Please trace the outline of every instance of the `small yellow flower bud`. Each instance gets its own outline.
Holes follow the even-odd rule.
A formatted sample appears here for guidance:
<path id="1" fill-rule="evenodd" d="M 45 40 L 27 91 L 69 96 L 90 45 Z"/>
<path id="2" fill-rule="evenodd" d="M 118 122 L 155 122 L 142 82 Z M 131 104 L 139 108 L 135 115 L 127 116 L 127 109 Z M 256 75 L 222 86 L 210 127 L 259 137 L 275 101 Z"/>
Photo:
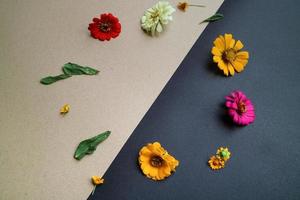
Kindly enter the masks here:
<path id="1" fill-rule="evenodd" d="M 92 176 L 92 178 L 91 179 L 94 185 L 99 185 L 104 183 L 104 179 L 98 176 Z"/>
<path id="2" fill-rule="evenodd" d="M 70 109 L 70 105 L 69 104 L 65 104 L 60 110 L 60 114 L 64 114 L 68 113 Z"/>

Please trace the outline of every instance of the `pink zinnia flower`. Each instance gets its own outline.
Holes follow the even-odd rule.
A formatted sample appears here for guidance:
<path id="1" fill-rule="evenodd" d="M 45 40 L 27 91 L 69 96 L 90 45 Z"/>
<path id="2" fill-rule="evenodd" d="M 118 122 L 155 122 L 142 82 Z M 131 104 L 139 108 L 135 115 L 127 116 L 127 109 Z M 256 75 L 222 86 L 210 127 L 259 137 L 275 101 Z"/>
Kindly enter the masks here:
<path id="1" fill-rule="evenodd" d="M 251 101 L 240 91 L 234 91 L 228 96 L 226 96 L 226 106 L 229 110 L 228 111 L 230 117 L 232 118 L 233 122 L 239 125 L 247 125 L 251 123 L 255 120 L 255 116 L 254 107 Z"/>

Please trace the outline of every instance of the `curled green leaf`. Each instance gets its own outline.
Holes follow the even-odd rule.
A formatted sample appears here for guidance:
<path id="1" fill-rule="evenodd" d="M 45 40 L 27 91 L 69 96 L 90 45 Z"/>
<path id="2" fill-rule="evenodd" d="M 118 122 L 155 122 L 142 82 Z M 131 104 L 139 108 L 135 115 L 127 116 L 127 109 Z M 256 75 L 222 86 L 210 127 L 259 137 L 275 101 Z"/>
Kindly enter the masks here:
<path id="1" fill-rule="evenodd" d="M 67 74 L 60 74 L 62 75 L 54 76 L 49 76 L 44 78 L 40 80 L 40 84 L 41 83 L 45 85 L 48 85 L 60 80 L 61 80 L 71 77 L 71 75 Z"/>
<path id="2" fill-rule="evenodd" d="M 70 77 L 73 75 L 95 75 L 99 73 L 99 71 L 90 67 L 85 66 L 81 66 L 77 64 L 68 62 L 64 65 L 62 69 L 64 73 L 65 74 L 63 74 L 56 76 L 49 76 L 42 79 L 41 80 L 40 82 L 43 84 L 48 85 L 53 83 L 59 80 L 65 79 Z"/>
<path id="3" fill-rule="evenodd" d="M 206 19 L 199 24 L 206 22 L 214 22 L 220 20 L 224 18 L 224 15 L 219 13 L 217 13 L 212 16 Z"/>
<path id="4" fill-rule="evenodd" d="M 62 69 L 65 74 L 74 75 L 83 75 L 81 74 L 90 75 L 95 75 L 99 73 L 99 71 L 90 67 L 86 66 L 81 66 L 77 64 L 73 63 L 71 63 L 69 62 L 64 65 Z"/>
<path id="5" fill-rule="evenodd" d="M 96 149 L 99 144 L 108 138 L 111 132 L 110 131 L 106 131 L 96 136 L 85 140 L 81 142 L 80 143 L 77 148 L 75 152 L 74 157 L 75 159 L 80 160 L 87 154 L 92 154 Z"/>

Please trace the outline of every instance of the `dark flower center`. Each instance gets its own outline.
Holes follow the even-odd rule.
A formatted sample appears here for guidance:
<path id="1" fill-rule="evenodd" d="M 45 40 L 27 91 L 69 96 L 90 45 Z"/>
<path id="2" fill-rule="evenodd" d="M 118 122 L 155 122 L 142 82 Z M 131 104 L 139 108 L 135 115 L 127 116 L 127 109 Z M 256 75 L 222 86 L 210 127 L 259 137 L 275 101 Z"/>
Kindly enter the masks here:
<path id="1" fill-rule="evenodd" d="M 236 56 L 236 51 L 232 49 L 228 49 L 230 50 L 226 50 L 223 54 L 222 56 L 223 60 L 228 61 L 226 62 L 231 62 L 235 60 Z"/>
<path id="2" fill-rule="evenodd" d="M 104 22 L 99 24 L 99 29 L 103 32 L 107 32 L 111 31 L 112 25 L 112 24 L 108 22 Z"/>
<path id="3" fill-rule="evenodd" d="M 246 112 L 246 106 L 244 102 L 239 102 L 238 105 L 238 113 L 241 114 Z"/>
<path id="4" fill-rule="evenodd" d="M 163 163 L 163 159 L 161 157 L 157 156 L 153 156 L 150 161 L 151 165 L 154 167 L 161 167 Z"/>

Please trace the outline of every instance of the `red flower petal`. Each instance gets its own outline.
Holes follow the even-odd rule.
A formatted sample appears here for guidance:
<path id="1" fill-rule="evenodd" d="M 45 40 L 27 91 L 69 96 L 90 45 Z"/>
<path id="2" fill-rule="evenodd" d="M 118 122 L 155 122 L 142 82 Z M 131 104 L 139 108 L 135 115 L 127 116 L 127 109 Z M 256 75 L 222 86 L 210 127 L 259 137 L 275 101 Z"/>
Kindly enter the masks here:
<path id="1" fill-rule="evenodd" d="M 101 20 L 98 18 L 93 18 L 93 22 L 97 23 L 98 22 Z"/>

